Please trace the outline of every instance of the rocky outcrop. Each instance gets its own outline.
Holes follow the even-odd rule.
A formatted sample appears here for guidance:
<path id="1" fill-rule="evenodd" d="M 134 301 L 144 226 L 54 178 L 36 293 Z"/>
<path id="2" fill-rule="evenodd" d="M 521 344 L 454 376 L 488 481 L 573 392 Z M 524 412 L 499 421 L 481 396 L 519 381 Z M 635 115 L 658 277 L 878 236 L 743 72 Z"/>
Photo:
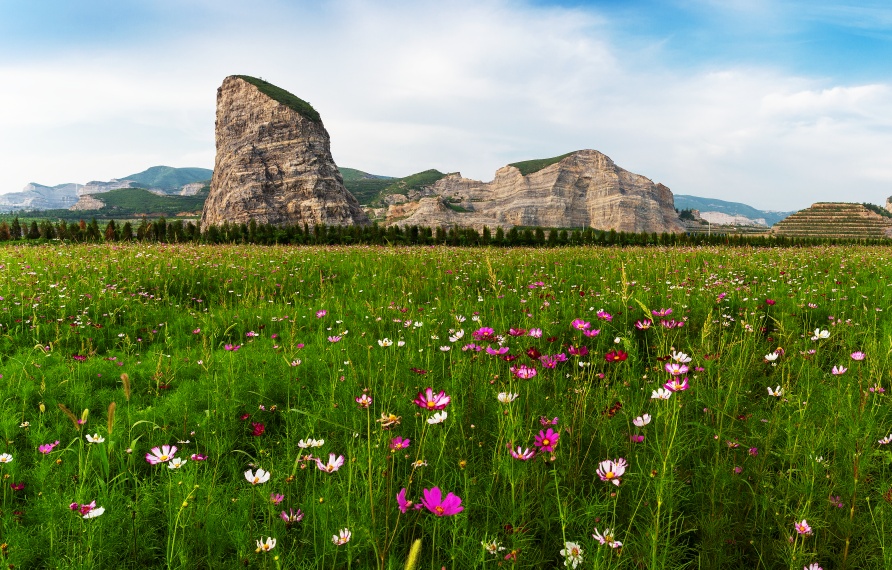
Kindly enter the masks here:
<path id="1" fill-rule="evenodd" d="M 610 158 L 596 150 L 582 150 L 570 154 L 555 163 L 524 176 L 517 166 L 510 165 L 497 170 L 493 181 L 486 183 L 464 178 L 459 174 L 450 174 L 423 190 L 417 200 L 388 206 L 387 222 L 405 226 L 459 226 L 481 228 L 525 226 L 589 228 L 630 232 L 683 233 L 684 229 L 674 208 L 673 197 L 669 188 L 616 166 Z"/>
<path id="2" fill-rule="evenodd" d="M 881 239 L 892 238 L 892 216 L 882 215 L 862 204 L 854 203 L 815 203 L 811 207 L 797 212 L 774 225 L 771 231 L 777 235 L 795 237 L 810 237 L 856 239 Z M 873 207 L 881 213 L 880 207 Z"/>
<path id="3" fill-rule="evenodd" d="M 106 204 L 101 200 L 89 194 L 83 194 L 77 202 L 68 209 L 74 211 L 83 210 L 98 210 L 104 208 Z"/>
<path id="4" fill-rule="evenodd" d="M 71 183 L 58 185 L 51 187 L 35 183 L 28 183 L 21 192 L 16 192 L 0 195 L 0 211 L 26 210 L 59 209 L 68 208 L 77 202 L 79 185 Z"/>
<path id="5" fill-rule="evenodd" d="M 368 219 L 356 200 L 345 188 L 341 175 L 331 156 L 329 136 L 315 110 L 297 97 L 263 81 L 245 76 L 229 76 L 217 91 L 216 132 L 216 161 L 209 195 L 205 203 L 201 221 L 202 228 L 227 222 L 232 223 L 256 222 L 276 225 L 307 224 L 344 225 L 367 224 Z"/>

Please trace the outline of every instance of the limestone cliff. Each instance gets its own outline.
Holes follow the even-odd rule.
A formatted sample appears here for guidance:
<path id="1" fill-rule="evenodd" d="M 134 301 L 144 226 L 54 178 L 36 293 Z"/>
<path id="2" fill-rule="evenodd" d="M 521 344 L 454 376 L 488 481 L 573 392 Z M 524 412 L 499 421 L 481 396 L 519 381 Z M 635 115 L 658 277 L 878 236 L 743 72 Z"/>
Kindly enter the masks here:
<path id="1" fill-rule="evenodd" d="M 289 93 L 261 80 L 243 76 L 231 76 L 226 78 L 217 93 L 215 166 L 209 195 L 205 203 L 201 221 L 202 228 L 227 222 L 234 223 L 256 222 L 276 225 L 299 224 L 351 225 L 368 223 L 368 219 L 356 200 L 344 187 L 341 175 L 331 156 L 329 137 L 317 112 L 308 104 Z"/>
<path id="2" fill-rule="evenodd" d="M 616 166 L 609 157 L 595 150 L 581 150 L 567 155 L 558 161 L 537 171 L 524 175 L 517 166 L 509 165 L 497 170 L 493 181 L 486 183 L 463 178 L 460 174 L 449 174 L 410 199 L 414 201 L 389 205 L 386 222 L 406 226 L 462 226 L 475 228 L 525 226 L 589 228 L 630 232 L 682 233 L 684 229 L 674 208 L 673 197 L 669 188 Z"/>

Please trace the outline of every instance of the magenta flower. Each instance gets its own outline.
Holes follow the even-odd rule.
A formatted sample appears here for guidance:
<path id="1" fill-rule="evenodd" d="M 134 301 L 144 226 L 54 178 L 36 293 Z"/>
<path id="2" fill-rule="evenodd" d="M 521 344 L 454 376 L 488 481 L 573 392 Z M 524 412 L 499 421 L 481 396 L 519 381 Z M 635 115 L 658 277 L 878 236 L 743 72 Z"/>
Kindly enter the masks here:
<path id="1" fill-rule="evenodd" d="M 463 510 L 460 498 L 452 493 L 448 493 L 444 499 L 442 496 L 442 491 L 437 487 L 430 489 L 423 489 L 423 496 L 421 501 L 424 507 L 433 513 L 438 516 L 451 516 L 457 514 Z"/>
<path id="2" fill-rule="evenodd" d="M 851 353 L 851 357 L 853 360 L 860 361 L 864 360 L 866 356 L 865 353 L 858 351 Z"/>
<path id="3" fill-rule="evenodd" d="M 534 328 L 529 330 L 528 336 L 532 337 L 533 338 L 541 338 L 542 334 L 543 334 L 541 329 L 537 328 Z"/>
<path id="4" fill-rule="evenodd" d="M 258 422 L 252 422 L 252 436 L 257 437 L 262 436 L 265 432 L 265 424 Z"/>
<path id="5" fill-rule="evenodd" d="M 831 372 L 832 375 L 840 375 L 844 374 L 847 370 L 848 369 L 842 366 L 836 367 L 838 366 L 833 366 Z"/>
<path id="6" fill-rule="evenodd" d="M 164 462 L 166 462 L 172 459 L 177 450 L 177 446 L 167 445 L 162 445 L 164 446 L 152 448 L 151 452 L 146 454 L 145 458 L 150 464 L 155 465 Z"/>
<path id="7" fill-rule="evenodd" d="M 601 331 L 598 329 L 590 329 L 592 330 L 587 330 L 583 331 L 584 336 L 591 338 L 597 337 L 600 332 Z"/>
<path id="8" fill-rule="evenodd" d="M 327 315 L 327 310 L 321 309 L 323 310 L 318 310 L 315 314 L 315 315 L 317 318 L 321 318 Z"/>
<path id="9" fill-rule="evenodd" d="M 10 488 L 14 491 L 20 491 L 24 489 L 25 487 L 25 482 L 21 482 L 17 483 L 13 482 L 10 484 Z"/>
<path id="10" fill-rule="evenodd" d="M 327 337 L 328 341 L 332 343 L 336 343 L 340 341 L 341 340 L 341 336 L 331 336 Z"/>
<path id="11" fill-rule="evenodd" d="M 535 367 L 530 367 L 521 363 L 520 365 L 510 367 L 510 372 L 515 375 L 519 379 L 531 379 L 537 375 L 537 371 Z"/>
<path id="12" fill-rule="evenodd" d="M 497 349 L 490 347 L 486 347 L 485 351 L 490 355 L 503 355 L 509 353 L 510 347 L 504 346 Z"/>
<path id="13" fill-rule="evenodd" d="M 224 350 L 228 351 L 232 351 L 234 352 L 240 349 L 241 347 L 240 345 L 226 344 L 224 346 Z"/>
<path id="14" fill-rule="evenodd" d="M 355 400 L 358 404 L 360 408 L 364 408 L 365 409 L 369 408 L 373 401 L 371 397 L 366 394 L 363 394 L 359 397 L 355 398 Z"/>
<path id="15" fill-rule="evenodd" d="M 571 322 L 571 327 L 578 330 L 586 330 L 590 328 L 590 323 L 585 321 L 582 319 L 576 319 Z"/>
<path id="16" fill-rule="evenodd" d="M 639 330 L 647 330 L 653 325 L 653 321 L 649 319 L 642 320 L 637 320 L 634 326 Z"/>
<path id="17" fill-rule="evenodd" d="M 191 460 L 196 461 L 203 461 L 207 460 L 207 455 L 201 454 L 192 454 L 190 457 Z"/>
<path id="18" fill-rule="evenodd" d="M 541 430 L 538 435 L 534 439 L 534 445 L 539 448 L 539 452 L 553 452 L 555 447 L 557 444 L 560 437 L 559 433 L 552 430 L 552 428 L 548 428 L 547 431 Z"/>
<path id="19" fill-rule="evenodd" d="M 527 331 L 525 329 L 519 328 L 510 328 L 508 332 L 509 335 L 517 337 L 525 335 Z"/>
<path id="20" fill-rule="evenodd" d="M 413 503 L 413 501 L 406 499 L 406 488 L 403 488 L 397 493 L 396 498 L 398 505 L 399 510 L 404 514 L 410 509 L 420 509 L 422 505 Z"/>
<path id="21" fill-rule="evenodd" d="M 583 357 L 587 356 L 589 352 L 587 347 L 583 346 L 577 347 L 569 346 L 568 351 L 571 356 L 579 357 Z"/>
<path id="22" fill-rule="evenodd" d="M 658 317 L 666 317 L 672 314 L 673 310 L 670 308 L 662 308 L 659 310 L 653 310 L 651 311 L 653 316 Z"/>
<path id="23" fill-rule="evenodd" d="M 505 444 L 509 450 L 510 455 L 515 459 L 526 461 L 531 459 L 535 456 L 536 452 L 528 448 L 525 449 L 520 446 L 517 446 L 516 450 L 512 448 L 512 444 Z"/>
<path id="24" fill-rule="evenodd" d="M 604 320 L 608 322 L 612 321 L 612 315 L 602 310 L 598 310 L 596 314 L 598 318 Z"/>
<path id="25" fill-rule="evenodd" d="M 284 499 L 284 495 L 275 493 L 271 493 L 270 498 L 271 502 L 276 506 L 280 504 Z"/>
<path id="26" fill-rule="evenodd" d="M 605 354 L 605 360 L 608 362 L 619 362 L 624 361 L 628 358 L 628 354 L 622 350 L 617 349 L 616 351 L 612 350 Z"/>
<path id="27" fill-rule="evenodd" d="M 673 378 L 665 384 L 664 383 L 664 388 L 672 392 L 684 391 L 689 388 L 688 380 L 687 376 L 680 380 L 676 377 Z"/>
<path id="28" fill-rule="evenodd" d="M 559 417 L 554 417 L 551 421 L 548 417 L 544 416 L 540 416 L 539 421 L 541 425 L 557 425 L 559 421 Z"/>
<path id="29" fill-rule="evenodd" d="M 631 434 L 633 435 L 630 435 L 630 441 L 634 443 L 641 443 L 644 441 L 645 437 L 642 435 Z"/>
<path id="30" fill-rule="evenodd" d="M 44 454 L 49 454 L 53 449 L 55 447 L 60 443 L 58 439 L 53 443 L 40 445 L 38 448 L 39 451 Z"/>
<path id="31" fill-rule="evenodd" d="M 488 327 L 482 327 L 472 333 L 473 339 L 477 341 L 495 341 L 495 332 L 492 328 Z"/>
<path id="32" fill-rule="evenodd" d="M 605 460 L 599 463 L 599 467 L 596 472 L 600 479 L 605 482 L 609 482 L 619 487 L 621 481 L 621 477 L 624 473 L 628 465 L 624 458 L 620 458 L 615 460 Z"/>
<path id="33" fill-rule="evenodd" d="M 398 437 L 393 438 L 390 445 L 391 450 L 395 451 L 408 448 L 412 440 L 403 438 L 400 436 L 396 436 Z"/>
<path id="34" fill-rule="evenodd" d="M 444 391 L 440 391 L 440 393 L 435 395 L 432 388 L 428 387 L 424 393 L 419 392 L 417 398 L 413 401 L 416 405 L 429 411 L 440 410 L 444 409 L 449 404 L 451 400 L 450 396 L 447 396 Z"/>
<path id="35" fill-rule="evenodd" d="M 673 362 L 665 364 L 665 369 L 670 375 L 674 376 L 678 376 L 687 373 L 689 369 L 685 364 L 681 364 Z"/>

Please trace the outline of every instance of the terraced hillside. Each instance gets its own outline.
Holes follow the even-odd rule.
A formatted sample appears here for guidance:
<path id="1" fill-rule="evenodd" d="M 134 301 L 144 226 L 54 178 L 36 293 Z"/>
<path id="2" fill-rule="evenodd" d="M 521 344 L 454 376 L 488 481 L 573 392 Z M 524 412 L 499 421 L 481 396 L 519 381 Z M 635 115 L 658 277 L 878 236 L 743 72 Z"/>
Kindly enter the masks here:
<path id="1" fill-rule="evenodd" d="M 892 237 L 892 217 L 879 214 L 872 208 L 856 203 L 816 203 L 809 208 L 799 211 L 774 225 L 772 229 L 775 234 L 794 237 L 818 237 L 856 239 L 879 239 Z"/>

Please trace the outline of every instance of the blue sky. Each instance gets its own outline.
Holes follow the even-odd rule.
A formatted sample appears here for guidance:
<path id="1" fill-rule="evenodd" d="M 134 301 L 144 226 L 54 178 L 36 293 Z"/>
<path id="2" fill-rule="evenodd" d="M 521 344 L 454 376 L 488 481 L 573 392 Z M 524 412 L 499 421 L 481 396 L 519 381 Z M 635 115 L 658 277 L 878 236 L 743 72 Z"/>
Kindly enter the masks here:
<path id="1" fill-rule="evenodd" d="M 337 164 L 397 177 L 433 167 L 486 181 L 505 163 L 586 148 L 601 150 L 622 167 L 668 185 L 674 193 L 741 201 L 766 209 L 791 210 L 828 200 L 884 202 L 892 189 L 892 3 L 782 0 L 571 1 L 523 0 L 335 2 L 201 0 L 0 2 L 0 181 L 0 193 L 16 191 L 31 181 L 50 185 L 120 177 L 156 165 L 213 167 L 215 90 L 228 74 L 261 76 L 311 102 L 319 110 L 332 138 L 332 150 Z"/>

